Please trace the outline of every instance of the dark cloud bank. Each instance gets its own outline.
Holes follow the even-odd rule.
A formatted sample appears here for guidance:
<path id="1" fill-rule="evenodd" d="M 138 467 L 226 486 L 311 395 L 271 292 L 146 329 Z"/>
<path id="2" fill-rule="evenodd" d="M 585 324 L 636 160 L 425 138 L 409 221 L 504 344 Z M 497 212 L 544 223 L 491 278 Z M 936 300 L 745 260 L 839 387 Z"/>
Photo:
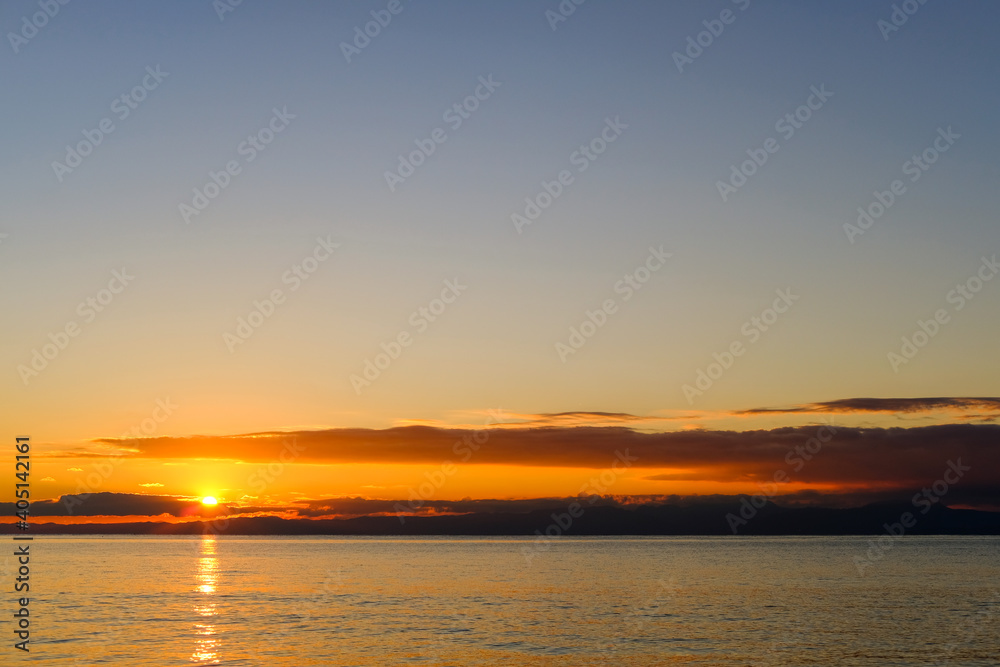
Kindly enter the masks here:
<path id="1" fill-rule="evenodd" d="M 661 482 L 667 491 L 671 481 L 744 482 L 760 488 L 758 496 L 612 496 L 613 487 L 587 498 L 544 498 L 513 500 L 436 500 L 332 498 L 278 507 L 233 506 L 215 511 L 230 515 L 225 521 L 178 524 L 159 522 L 70 526 L 36 526 L 38 532 L 127 532 L 269 534 L 446 534 L 523 535 L 545 530 L 577 502 L 582 512 L 565 532 L 569 534 L 731 534 L 732 516 L 744 518 L 740 534 L 873 534 L 908 511 L 918 517 L 912 533 L 1000 533 L 1000 425 L 989 423 L 1000 410 L 1000 398 L 854 398 L 782 408 L 762 408 L 733 414 L 818 413 L 831 421 L 815 425 L 744 431 L 694 430 L 648 433 L 629 427 L 646 419 L 613 412 L 621 426 L 505 426 L 478 430 L 414 426 L 385 429 L 341 429 L 261 433 L 223 437 L 193 436 L 100 442 L 128 447 L 128 458 L 223 459 L 258 462 L 285 461 L 293 454 L 296 463 L 411 463 L 437 467 L 447 460 L 459 466 L 490 464 L 608 469 L 619 452 L 629 452 L 630 474 Z M 43 522 L 45 517 L 138 517 L 212 518 L 199 503 L 170 496 L 101 493 L 32 503 L 32 515 Z M 836 425 L 835 416 L 844 413 L 925 413 L 944 410 L 958 411 L 958 423 L 906 428 L 871 428 Z M 823 489 L 792 492 L 789 483 L 813 485 Z M 566 413 L 576 418 L 613 413 Z M 7 515 L 13 515 L 13 504 L 0 504 Z M 268 511 L 282 516 L 255 516 Z"/>

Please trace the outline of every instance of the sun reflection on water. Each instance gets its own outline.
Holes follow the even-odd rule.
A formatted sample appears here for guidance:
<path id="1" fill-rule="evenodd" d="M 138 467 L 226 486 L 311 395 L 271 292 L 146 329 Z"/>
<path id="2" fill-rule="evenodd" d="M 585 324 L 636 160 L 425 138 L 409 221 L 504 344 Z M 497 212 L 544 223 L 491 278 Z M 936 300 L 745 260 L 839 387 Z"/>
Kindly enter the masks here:
<path id="1" fill-rule="evenodd" d="M 213 621 L 217 613 L 216 603 L 212 597 L 201 598 L 194 608 L 195 613 L 202 617 L 203 621 L 195 624 L 196 645 L 190 661 L 199 664 L 217 664 L 221 663 L 220 644 Z M 203 536 L 200 546 L 200 554 L 196 577 L 196 590 L 204 596 L 212 596 L 216 593 L 218 573 L 218 560 L 216 556 L 216 541 L 214 536 Z"/>

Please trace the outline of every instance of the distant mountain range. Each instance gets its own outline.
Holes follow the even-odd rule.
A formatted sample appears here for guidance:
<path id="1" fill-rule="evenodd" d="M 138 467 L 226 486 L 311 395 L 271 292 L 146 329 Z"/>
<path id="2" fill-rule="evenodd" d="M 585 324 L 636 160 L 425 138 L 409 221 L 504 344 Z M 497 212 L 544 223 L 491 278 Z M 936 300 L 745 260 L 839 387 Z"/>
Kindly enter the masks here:
<path id="1" fill-rule="evenodd" d="M 344 519 L 285 519 L 277 517 L 240 517 L 227 520 L 178 523 L 150 522 L 60 525 L 51 523 L 33 523 L 27 534 L 148 534 L 181 535 L 211 533 L 233 535 L 447 535 L 486 536 L 547 534 L 552 537 L 560 535 L 732 535 L 734 526 L 739 535 L 870 535 L 887 533 L 889 529 L 915 535 L 1000 535 L 1000 512 L 954 509 L 935 504 L 924 515 L 910 503 L 878 503 L 850 509 L 805 507 L 787 508 L 769 502 L 761 508 L 740 507 L 732 504 L 660 505 L 643 505 L 633 508 L 598 506 L 588 508 L 575 518 L 566 511 L 536 510 L 524 513 L 498 512 L 481 512 L 458 515 L 406 516 L 404 523 L 396 516 L 366 516 Z M 11 524 L 0 524 L 0 534 L 21 533 Z"/>

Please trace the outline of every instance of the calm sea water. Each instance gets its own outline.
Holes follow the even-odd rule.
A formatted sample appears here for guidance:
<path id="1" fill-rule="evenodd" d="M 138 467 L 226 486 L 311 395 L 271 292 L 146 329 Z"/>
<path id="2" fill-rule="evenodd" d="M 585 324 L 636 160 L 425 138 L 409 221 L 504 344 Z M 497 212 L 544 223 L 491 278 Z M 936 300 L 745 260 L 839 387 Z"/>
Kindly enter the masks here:
<path id="1" fill-rule="evenodd" d="M 12 649 L 11 625 L 6 622 L 0 664 L 79 665 L 767 665 L 1000 665 L 1000 539 L 991 537 L 907 537 L 898 541 L 860 577 L 853 559 L 868 550 L 867 538 L 563 538 L 528 562 L 521 551 L 531 540 L 466 538 L 42 537 L 32 542 L 31 656 Z M 0 561 L 5 581 L 13 579 L 13 557 Z M 11 592 L 2 599 L 5 621 L 14 604 Z"/>

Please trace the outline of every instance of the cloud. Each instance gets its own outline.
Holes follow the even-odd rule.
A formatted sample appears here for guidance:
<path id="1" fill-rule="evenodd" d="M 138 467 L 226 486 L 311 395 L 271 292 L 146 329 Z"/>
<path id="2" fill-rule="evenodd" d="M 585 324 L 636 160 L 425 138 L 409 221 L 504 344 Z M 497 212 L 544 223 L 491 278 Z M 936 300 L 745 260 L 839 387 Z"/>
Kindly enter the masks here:
<path id="1" fill-rule="evenodd" d="M 46 477 L 39 480 L 42 482 L 54 482 L 56 481 L 55 478 L 51 477 Z"/>
<path id="2" fill-rule="evenodd" d="M 913 413 L 939 411 L 958 411 L 983 410 L 987 412 L 1000 412 L 1000 398 L 992 397 L 934 397 L 930 398 L 853 398 L 822 402 L 803 404 L 786 408 L 758 408 L 732 413 L 739 415 L 783 414 L 832 413 Z"/>
<path id="3" fill-rule="evenodd" d="M 735 476 L 747 479 L 772 471 L 778 465 L 784 466 L 786 454 L 818 434 L 816 425 L 745 431 L 695 430 L 649 433 L 622 427 L 555 427 L 506 430 L 499 427 L 482 432 L 478 444 L 469 430 L 408 426 L 381 430 L 363 429 L 336 429 L 290 433 L 271 432 L 234 436 L 165 437 L 142 440 L 128 458 L 185 459 L 224 459 L 261 462 L 275 461 L 284 450 L 292 451 L 300 463 L 384 463 L 439 464 L 446 459 L 457 463 L 594 468 L 606 468 L 614 461 L 616 451 L 628 450 L 636 459 L 632 467 L 673 468 L 704 471 L 704 479 L 732 481 Z M 934 472 L 950 456 L 964 455 L 980 461 L 980 466 L 998 462 L 998 450 L 994 445 L 1000 433 L 1000 426 L 985 424 L 950 424 L 907 428 L 835 427 L 833 438 L 824 448 L 821 464 L 807 466 L 801 475 L 823 482 L 876 481 L 891 478 L 915 480 Z"/>
<path id="4" fill-rule="evenodd" d="M 68 468 L 67 471 L 74 472 L 83 472 L 83 470 L 82 468 L 72 467 L 73 468 Z"/>
<path id="5" fill-rule="evenodd" d="M 192 518 L 198 515 L 260 516 L 277 515 L 289 518 L 349 518 L 361 516 L 395 515 L 401 509 L 407 514 L 437 515 L 450 514 L 493 513 L 524 514 L 532 512 L 564 510 L 570 504 L 580 499 L 575 497 L 557 497 L 518 499 L 495 499 L 427 500 L 414 510 L 404 499 L 372 499 L 360 497 L 340 497 L 274 505 L 229 505 L 220 512 L 208 511 L 196 500 L 166 496 L 114 493 L 96 493 L 89 497 L 68 495 L 56 500 L 39 501 L 32 504 L 32 515 L 42 517 L 165 517 Z M 607 495 L 594 498 L 588 507 L 621 507 L 632 508 L 647 505 L 674 504 L 683 506 L 718 503 L 734 499 L 738 502 L 740 496 L 683 496 L 659 494 L 626 496 Z M 0 503 L 0 511 L 13 508 L 13 503 Z"/>
<path id="6" fill-rule="evenodd" d="M 638 416 L 627 413 L 591 411 L 571 411 L 567 412 L 510 415 L 523 421 L 519 423 L 510 424 L 506 426 L 513 428 L 538 427 L 553 426 L 557 427 L 625 425 L 668 421 L 678 418 L 670 417 L 660 417 Z"/>
<path id="7" fill-rule="evenodd" d="M 213 514 L 213 510 L 206 508 L 197 500 L 185 499 L 172 496 L 158 496 L 135 494 L 102 492 L 93 494 L 73 495 L 65 495 L 58 499 L 32 501 L 30 513 L 34 516 L 140 516 L 169 515 L 177 517 L 184 517 Z M 0 512 L 13 515 L 14 503 L 0 503 Z"/>
<path id="8" fill-rule="evenodd" d="M 539 427 L 606 426 L 616 426 L 638 424 L 666 423 L 690 417 L 672 416 L 642 416 L 618 412 L 586 411 L 570 411 L 554 413 L 515 413 L 499 409 L 486 412 L 486 424 L 509 429 L 517 429 Z M 422 426 L 440 428 L 477 429 L 483 428 L 483 423 L 450 423 L 438 420 L 424 419 L 419 420 L 405 419 L 395 421 L 394 426 Z"/>
<path id="9" fill-rule="evenodd" d="M 951 423 L 909 427 L 867 427 L 818 424 L 742 431 L 695 429 L 668 431 L 639 430 L 647 418 L 616 412 L 559 412 L 531 416 L 535 421 L 474 427 L 411 425 L 382 429 L 349 428 L 266 432 L 227 436 L 160 437 L 120 440 L 106 437 L 94 443 L 100 451 L 119 451 L 125 459 L 155 459 L 167 464 L 181 464 L 188 460 L 209 459 L 267 463 L 278 460 L 300 464 L 412 464 L 438 466 L 446 460 L 459 465 L 502 465 L 604 469 L 613 464 L 617 452 L 627 452 L 633 460 L 629 474 L 662 483 L 667 492 L 672 482 L 771 483 L 776 473 L 783 473 L 799 488 L 804 485 L 857 497 L 862 491 L 870 496 L 926 486 L 941 478 L 951 460 L 972 466 L 960 485 L 989 496 L 1000 482 L 1000 425 L 968 422 L 959 416 Z M 760 408 L 746 413 L 843 414 L 853 412 L 918 413 L 939 410 L 1000 413 L 1000 398 L 854 398 L 782 408 Z M 370 510 L 345 506 L 342 498 L 337 506 L 301 506 L 302 512 L 344 514 Z M 460 511 L 455 506 L 430 506 L 433 511 Z M 825 431 L 830 436 L 821 443 L 816 437 Z"/>
<path id="10" fill-rule="evenodd" d="M 163 487 L 164 485 L 160 483 L 142 483 L 138 485 L 141 487 L 152 488 Z"/>
<path id="11" fill-rule="evenodd" d="M 797 484 L 844 490 L 859 489 L 879 490 L 920 488 L 940 478 L 951 459 L 973 467 L 962 484 L 985 486 L 1000 484 L 1000 425 L 960 423 L 906 428 L 820 427 L 815 425 L 740 431 L 699 429 L 667 432 L 642 432 L 626 427 L 547 427 L 518 429 L 492 428 L 479 432 L 479 443 L 473 437 L 475 431 L 441 427 L 411 426 L 383 429 L 333 429 L 290 433 L 272 432 L 232 436 L 164 437 L 130 441 L 136 450 L 129 457 L 164 459 L 198 458 L 266 462 L 277 460 L 283 451 L 293 451 L 297 463 L 326 464 L 363 463 L 440 465 L 445 460 L 468 465 L 484 464 L 605 469 L 613 463 L 617 452 L 629 452 L 632 472 L 650 469 L 650 479 L 663 482 L 667 492 L 671 481 L 769 483 L 780 470 Z M 824 444 L 816 439 L 824 428 L 833 433 Z"/>
<path id="12" fill-rule="evenodd" d="M 540 510 L 558 510 L 579 499 L 566 497 L 520 499 L 481 499 L 443 500 L 433 499 L 411 504 L 405 500 L 370 499 L 359 497 L 341 497 L 310 501 L 301 506 L 285 508 L 300 517 L 312 518 L 325 517 L 348 517 L 378 514 L 395 514 L 400 511 L 407 514 L 525 513 Z M 623 506 L 647 503 L 667 496 L 606 496 L 595 501 L 594 506 Z"/>

